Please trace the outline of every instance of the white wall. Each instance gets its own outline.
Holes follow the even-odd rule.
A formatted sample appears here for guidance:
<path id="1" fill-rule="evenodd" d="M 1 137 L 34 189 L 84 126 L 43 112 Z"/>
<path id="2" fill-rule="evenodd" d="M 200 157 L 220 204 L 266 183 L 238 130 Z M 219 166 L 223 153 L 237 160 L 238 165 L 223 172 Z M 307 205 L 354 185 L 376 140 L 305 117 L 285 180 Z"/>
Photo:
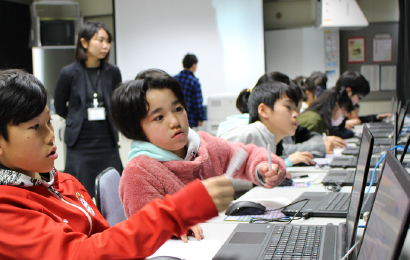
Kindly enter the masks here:
<path id="1" fill-rule="evenodd" d="M 334 86 L 340 74 L 340 63 L 336 67 L 330 68 L 326 67 L 325 60 L 326 51 L 325 44 L 326 31 L 324 29 L 311 27 L 307 27 L 303 28 L 266 31 L 265 34 L 265 41 L 266 51 L 265 49 L 267 71 L 278 71 L 287 75 L 292 79 L 298 76 L 308 76 L 314 71 L 322 71 L 331 70 L 335 72 L 328 76 L 328 87 Z M 339 61 L 339 43 L 337 38 L 337 58 Z"/>
<path id="2" fill-rule="evenodd" d="M 199 60 L 196 74 L 202 85 L 202 89 L 205 103 L 209 95 L 221 92 L 238 92 L 242 89 L 252 87 L 260 76 L 265 73 L 263 31 L 262 0 L 193 0 L 117 0 L 115 4 L 115 15 L 117 64 L 121 69 L 123 80 L 133 79 L 139 71 L 151 68 L 160 68 L 172 75 L 177 74 L 182 68 L 182 57 L 189 52 L 196 54 Z"/>

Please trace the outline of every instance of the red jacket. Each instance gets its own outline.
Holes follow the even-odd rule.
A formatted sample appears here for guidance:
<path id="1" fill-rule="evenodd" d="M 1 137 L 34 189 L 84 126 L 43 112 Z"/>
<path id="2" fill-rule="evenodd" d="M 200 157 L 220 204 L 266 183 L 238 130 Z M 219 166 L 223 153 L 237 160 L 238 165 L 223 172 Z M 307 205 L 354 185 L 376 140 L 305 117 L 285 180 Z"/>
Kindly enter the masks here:
<path id="1" fill-rule="evenodd" d="M 0 259 L 120 259 L 142 259 L 152 254 L 166 241 L 173 235 L 179 236 L 186 233 L 188 227 L 206 220 L 217 215 L 217 211 L 205 188 L 200 181 L 195 181 L 174 195 L 168 196 L 163 200 L 154 200 L 128 219 L 110 228 L 108 224 L 96 208 L 84 187 L 71 175 L 63 173 L 55 173 L 53 184 L 52 171 L 50 173 L 51 182 L 35 182 L 28 185 L 14 186 L 22 183 L 19 179 L 9 173 L 20 174 L 13 171 L 0 169 Z"/>

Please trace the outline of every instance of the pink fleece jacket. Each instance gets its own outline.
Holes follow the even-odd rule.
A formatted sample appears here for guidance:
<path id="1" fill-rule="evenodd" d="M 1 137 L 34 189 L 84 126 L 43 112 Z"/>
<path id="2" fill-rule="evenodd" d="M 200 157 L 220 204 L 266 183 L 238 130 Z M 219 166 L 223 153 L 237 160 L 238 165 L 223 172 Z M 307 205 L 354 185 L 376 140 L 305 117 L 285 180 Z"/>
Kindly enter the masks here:
<path id="1" fill-rule="evenodd" d="M 249 155 L 239 170 L 235 173 L 233 177 L 250 181 L 261 186 L 255 174 L 257 167 L 260 163 L 268 161 L 267 152 L 265 148 L 256 146 L 252 144 L 245 145 L 241 143 L 232 143 L 204 132 L 198 132 L 200 139 L 200 146 L 198 151 L 198 155 L 193 161 L 169 161 L 161 162 L 147 156 L 143 155 L 131 159 L 125 168 L 123 172 L 120 184 L 120 197 L 124 206 L 126 216 L 129 217 L 139 210 L 147 203 L 156 198 L 163 199 L 166 194 L 173 194 L 195 179 L 203 179 L 224 174 L 227 169 L 230 160 L 235 152 L 241 147 L 246 151 Z M 284 160 L 272 153 L 272 163 L 278 164 L 282 171 L 286 171 L 286 166 Z"/>

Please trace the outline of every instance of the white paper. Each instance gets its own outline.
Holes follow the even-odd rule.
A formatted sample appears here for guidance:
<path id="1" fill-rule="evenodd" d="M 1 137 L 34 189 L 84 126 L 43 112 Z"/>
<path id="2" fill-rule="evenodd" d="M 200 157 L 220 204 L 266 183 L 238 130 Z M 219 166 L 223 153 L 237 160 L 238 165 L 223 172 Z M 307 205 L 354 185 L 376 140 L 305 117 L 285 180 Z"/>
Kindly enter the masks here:
<path id="1" fill-rule="evenodd" d="M 384 65 L 382 66 L 381 67 L 381 90 L 396 90 L 396 65 Z"/>
<path id="2" fill-rule="evenodd" d="M 379 91 L 380 89 L 380 70 L 379 65 L 362 65 L 361 68 L 361 73 L 369 82 L 371 91 Z"/>
<path id="3" fill-rule="evenodd" d="M 373 42 L 373 62 L 387 62 L 392 61 L 392 39 L 390 34 L 379 34 L 374 37 Z"/>
<path id="4" fill-rule="evenodd" d="M 213 258 L 220 248 L 224 242 L 220 240 L 204 240 L 198 241 L 193 238 L 189 237 L 188 243 L 185 243 L 181 240 L 177 239 L 168 241 L 159 248 L 151 257 L 147 258 L 148 259 L 155 256 L 172 256 L 180 258 L 186 260 L 208 260 Z"/>

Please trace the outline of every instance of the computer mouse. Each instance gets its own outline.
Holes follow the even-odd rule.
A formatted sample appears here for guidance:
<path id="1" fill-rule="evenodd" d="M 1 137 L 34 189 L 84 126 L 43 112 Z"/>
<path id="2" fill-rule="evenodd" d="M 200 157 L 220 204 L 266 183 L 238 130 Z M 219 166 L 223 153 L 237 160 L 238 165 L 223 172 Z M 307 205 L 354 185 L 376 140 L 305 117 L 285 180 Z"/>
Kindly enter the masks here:
<path id="1" fill-rule="evenodd" d="M 292 186 L 293 184 L 293 180 L 288 178 L 286 178 L 277 186 Z"/>
<path id="2" fill-rule="evenodd" d="M 240 201 L 231 205 L 225 213 L 227 215 L 235 216 L 236 215 L 261 215 L 265 213 L 266 207 L 259 203 L 254 202 L 250 201 Z"/>
<path id="3" fill-rule="evenodd" d="M 181 260 L 183 259 L 171 256 L 155 256 L 157 257 L 149 258 L 149 260 Z"/>

